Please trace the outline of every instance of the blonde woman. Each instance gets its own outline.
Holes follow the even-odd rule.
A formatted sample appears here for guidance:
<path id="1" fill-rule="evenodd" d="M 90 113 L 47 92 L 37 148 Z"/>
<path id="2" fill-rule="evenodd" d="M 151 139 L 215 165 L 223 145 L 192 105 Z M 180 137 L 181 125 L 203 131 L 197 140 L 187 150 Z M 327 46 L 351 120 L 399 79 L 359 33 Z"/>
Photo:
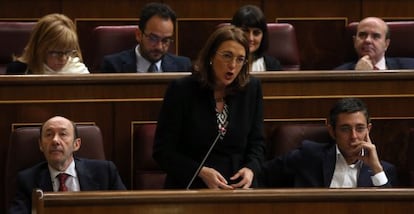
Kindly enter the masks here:
<path id="1" fill-rule="evenodd" d="M 89 73 L 88 69 L 82 61 L 82 57 L 75 26 L 71 19 L 64 15 L 54 13 L 42 17 L 38 22 L 31 33 L 29 41 L 20 57 L 15 57 L 15 60 L 8 65 L 6 73 L 9 74 L 85 74 Z"/>

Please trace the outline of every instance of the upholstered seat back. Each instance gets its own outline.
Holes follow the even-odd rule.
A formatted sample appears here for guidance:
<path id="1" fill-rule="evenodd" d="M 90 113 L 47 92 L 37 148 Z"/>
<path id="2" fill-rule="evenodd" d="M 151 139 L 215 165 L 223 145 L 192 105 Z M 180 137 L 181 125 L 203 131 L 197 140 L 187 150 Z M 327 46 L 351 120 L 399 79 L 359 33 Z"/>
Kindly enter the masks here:
<path id="1" fill-rule="evenodd" d="M 284 23 L 269 23 L 267 24 L 269 36 L 269 45 L 267 53 L 272 56 L 279 60 L 282 66 L 283 70 L 300 70 L 300 60 L 295 31 L 294 27 L 290 24 Z"/>
<path id="2" fill-rule="evenodd" d="M 134 129 L 134 156 L 133 160 L 134 166 L 134 189 L 162 189 L 164 185 L 165 177 L 166 176 L 152 157 L 153 150 L 154 138 L 156 128 L 156 124 L 143 124 Z"/>
<path id="3" fill-rule="evenodd" d="M 328 143 L 332 141 L 331 137 L 325 124 L 285 124 L 281 125 L 274 130 L 269 137 L 268 141 L 267 150 L 267 160 L 286 153 L 293 149 L 298 148 L 303 140 L 311 140 L 317 142 L 324 143 Z"/>
<path id="4" fill-rule="evenodd" d="M 85 61 L 92 72 L 99 71 L 100 66 L 105 55 L 112 54 L 126 50 L 134 48 L 137 44 L 135 37 L 135 33 L 138 28 L 138 25 L 125 25 L 121 26 L 99 26 L 94 29 L 92 34 L 91 49 L 89 54 L 86 58 Z"/>
<path id="5" fill-rule="evenodd" d="M 32 30 L 36 22 L 0 22 L 0 64 L 0 74 L 4 74 L 6 71 L 7 64 L 11 62 L 13 58 L 11 57 L 14 55 L 18 55 L 22 54 L 22 52 L 29 39 Z"/>
<path id="6" fill-rule="evenodd" d="M 5 177 L 6 202 L 8 207 L 8 202 L 14 197 L 16 189 L 16 177 L 19 171 L 35 165 L 45 159 L 42 152 L 40 151 L 38 142 L 40 134 L 40 127 L 22 127 L 14 130 L 11 134 L 7 157 Z M 78 133 L 81 140 L 81 148 L 74 154 L 79 157 L 104 160 L 105 158 L 102 135 L 99 127 L 91 125 L 78 125 Z"/>

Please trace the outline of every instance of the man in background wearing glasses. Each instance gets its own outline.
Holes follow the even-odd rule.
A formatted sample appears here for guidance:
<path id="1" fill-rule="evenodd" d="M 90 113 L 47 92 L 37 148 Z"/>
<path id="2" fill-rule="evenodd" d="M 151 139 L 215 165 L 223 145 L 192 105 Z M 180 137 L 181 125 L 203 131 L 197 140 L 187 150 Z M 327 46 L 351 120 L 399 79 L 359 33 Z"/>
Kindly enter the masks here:
<path id="1" fill-rule="evenodd" d="M 145 5 L 141 12 L 139 24 L 139 28 L 136 32 L 136 38 L 138 45 L 133 49 L 122 51 L 122 52 L 110 55 L 104 57 L 101 67 L 102 72 L 110 73 L 115 72 L 130 73 L 139 72 L 170 72 L 191 71 L 191 62 L 188 57 L 178 56 L 168 53 L 169 47 L 173 41 L 174 25 L 176 21 L 176 14 L 168 5 L 153 2 Z"/>
<path id="2" fill-rule="evenodd" d="M 333 107 L 330 112 L 328 128 L 330 135 L 335 141 L 331 143 L 319 143 L 307 140 L 303 141 L 301 147 L 283 156 L 275 158 L 264 165 L 263 176 L 263 182 L 266 187 L 318 187 L 341 188 L 370 187 L 391 187 L 397 185 L 396 177 L 396 169 L 392 164 L 379 160 L 376 148 L 369 137 L 369 133 L 372 126 L 366 106 L 362 101 L 356 98 L 345 98 L 338 101 Z"/>

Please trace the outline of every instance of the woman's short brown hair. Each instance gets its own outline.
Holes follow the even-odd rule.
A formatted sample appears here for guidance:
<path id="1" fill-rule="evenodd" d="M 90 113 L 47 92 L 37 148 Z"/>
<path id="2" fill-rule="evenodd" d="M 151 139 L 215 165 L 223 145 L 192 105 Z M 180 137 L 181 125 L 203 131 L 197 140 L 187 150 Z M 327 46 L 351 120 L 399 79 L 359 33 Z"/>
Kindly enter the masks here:
<path id="1" fill-rule="evenodd" d="M 226 90 L 231 93 L 231 92 L 243 89 L 249 80 L 250 67 L 249 50 L 249 43 L 247 38 L 242 30 L 232 25 L 227 26 L 223 26 L 217 29 L 213 32 L 200 52 L 197 61 L 195 62 L 193 74 L 197 77 L 203 86 L 211 88 L 214 88 L 216 85 L 214 73 L 211 62 L 219 47 L 223 42 L 231 40 L 237 42 L 243 46 L 245 51 L 245 55 L 247 59 L 246 63 L 244 63 L 238 75 L 234 81 L 230 85 Z"/>

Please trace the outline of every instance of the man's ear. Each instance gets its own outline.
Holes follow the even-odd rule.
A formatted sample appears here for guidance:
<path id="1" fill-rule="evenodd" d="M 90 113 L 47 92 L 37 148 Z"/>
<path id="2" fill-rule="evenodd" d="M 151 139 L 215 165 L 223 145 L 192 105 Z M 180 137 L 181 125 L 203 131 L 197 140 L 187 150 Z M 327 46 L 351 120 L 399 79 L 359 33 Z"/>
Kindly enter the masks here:
<path id="1" fill-rule="evenodd" d="M 141 43 L 142 39 L 142 33 L 140 29 L 136 29 L 135 32 L 135 36 L 136 40 L 138 43 L 139 45 Z"/>
<path id="2" fill-rule="evenodd" d="M 43 151 L 43 147 L 41 142 L 41 138 L 40 140 L 39 138 L 38 143 L 40 151 L 44 152 Z"/>
<path id="3" fill-rule="evenodd" d="M 386 39 L 385 42 L 386 43 L 385 52 L 388 48 L 390 43 L 390 39 Z"/>
<path id="4" fill-rule="evenodd" d="M 332 125 L 327 125 L 328 130 L 331 137 L 331 138 L 335 140 L 336 138 L 335 130 L 334 127 L 330 126 Z"/>
<path id="5" fill-rule="evenodd" d="M 369 133 L 372 127 L 372 123 L 369 123 L 367 127 L 368 129 L 368 131 Z"/>
<path id="6" fill-rule="evenodd" d="M 81 143 L 81 139 L 80 138 L 76 138 L 74 141 L 74 151 L 78 151 L 80 149 Z"/>

